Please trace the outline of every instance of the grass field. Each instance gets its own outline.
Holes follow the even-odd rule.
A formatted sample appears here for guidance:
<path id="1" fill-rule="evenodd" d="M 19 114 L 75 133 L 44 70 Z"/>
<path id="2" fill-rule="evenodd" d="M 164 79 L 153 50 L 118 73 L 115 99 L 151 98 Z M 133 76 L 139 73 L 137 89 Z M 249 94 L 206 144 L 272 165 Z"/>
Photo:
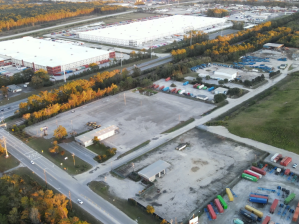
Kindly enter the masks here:
<path id="1" fill-rule="evenodd" d="M 298 139 L 299 132 L 299 115 L 298 117 L 299 109 L 299 74 L 297 71 L 296 75 L 291 75 L 289 76 L 279 84 L 277 90 L 273 92 L 265 98 L 248 107 L 244 110 L 228 120 L 228 128 L 231 133 L 244 137 L 249 138 L 271 145 L 291 151 L 299 154 L 299 137 Z"/>
<path id="2" fill-rule="evenodd" d="M 1 156 L 0 157 L 0 173 L 13 168 L 19 165 L 19 161 L 11 155 L 10 154 L 8 158 L 5 158 L 5 154 Z"/>
<path id="3" fill-rule="evenodd" d="M 158 221 L 155 217 L 148 214 L 140 208 L 139 207 L 130 205 L 127 201 L 127 200 L 117 198 L 109 193 L 109 186 L 108 186 L 102 182 L 101 182 L 94 181 L 90 182 L 89 187 L 97 194 L 119 209 L 132 219 L 134 220 L 138 220 L 138 224 L 158 224 L 162 221 Z"/>
<path id="4" fill-rule="evenodd" d="M 26 167 L 21 167 L 11 172 L 11 174 L 16 174 L 20 176 L 27 182 L 33 181 L 38 182 L 36 183 L 44 188 L 46 186 L 44 180 L 39 177 L 31 171 Z M 84 210 L 77 204 L 76 203 L 72 203 L 73 210 L 71 211 L 69 211 L 69 215 L 72 214 L 72 216 L 75 216 L 79 218 L 82 220 L 86 221 L 91 224 L 103 224 Z M 51 190 L 55 193 L 61 193 L 49 185 L 48 184 L 47 189 Z"/>
<path id="5" fill-rule="evenodd" d="M 91 168 L 92 168 L 92 166 L 79 158 L 75 156 L 75 165 L 77 166 L 74 166 L 73 158 L 71 153 L 59 147 L 60 152 L 63 151 L 65 152 L 64 155 L 59 154 L 53 154 L 49 152 L 49 148 L 53 147 L 52 143 L 53 139 L 45 139 L 40 137 L 40 138 L 31 138 L 27 144 L 32 148 L 40 153 L 59 167 L 63 169 L 68 173 L 72 175 L 79 174 L 84 172 Z M 68 157 L 67 161 L 63 158 Z M 60 164 L 62 163 L 63 165 Z"/>

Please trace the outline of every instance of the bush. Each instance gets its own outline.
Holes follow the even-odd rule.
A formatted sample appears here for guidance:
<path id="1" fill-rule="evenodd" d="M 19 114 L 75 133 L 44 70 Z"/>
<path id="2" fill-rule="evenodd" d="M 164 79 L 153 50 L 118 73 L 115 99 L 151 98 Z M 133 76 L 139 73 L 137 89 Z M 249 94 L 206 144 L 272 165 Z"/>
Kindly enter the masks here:
<path id="1" fill-rule="evenodd" d="M 173 83 L 169 86 L 171 87 L 175 87 L 177 86 Z"/>
<path id="2" fill-rule="evenodd" d="M 214 101 L 215 103 L 219 103 L 225 100 L 226 99 L 226 95 L 224 94 L 217 94 L 215 95 L 214 96 Z"/>
<path id="3" fill-rule="evenodd" d="M 224 84 L 224 81 L 223 80 L 219 80 L 218 82 L 220 85 Z"/>
<path id="4" fill-rule="evenodd" d="M 149 204 L 146 208 L 146 212 L 150 214 L 153 214 L 155 211 L 154 207 L 150 205 Z"/>
<path id="5" fill-rule="evenodd" d="M 211 77 L 207 75 L 205 78 L 207 80 L 211 79 L 209 78 Z"/>
<path id="6" fill-rule="evenodd" d="M 128 203 L 131 205 L 136 206 L 137 204 L 137 203 L 134 199 L 130 198 L 128 198 Z"/>

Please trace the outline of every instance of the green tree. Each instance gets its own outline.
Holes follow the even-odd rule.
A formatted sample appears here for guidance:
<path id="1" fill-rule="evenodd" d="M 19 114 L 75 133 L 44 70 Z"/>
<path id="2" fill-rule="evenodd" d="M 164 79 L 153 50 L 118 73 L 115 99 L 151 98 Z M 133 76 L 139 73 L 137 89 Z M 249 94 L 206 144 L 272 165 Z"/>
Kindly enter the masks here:
<path id="1" fill-rule="evenodd" d="M 30 81 L 32 77 L 34 74 L 33 70 L 31 69 L 26 69 L 22 71 L 23 77 L 25 82 L 26 82 Z"/>
<path id="2" fill-rule="evenodd" d="M 207 80 L 211 79 L 210 78 L 210 76 L 208 75 L 204 78 Z"/>
<path id="3" fill-rule="evenodd" d="M 8 220 L 6 215 L 0 213 L 0 223 L 3 224 L 8 224 Z"/>
<path id="4" fill-rule="evenodd" d="M 155 211 L 154 207 L 150 205 L 149 204 L 146 208 L 146 212 L 150 214 L 153 214 Z"/>
<path id="5" fill-rule="evenodd" d="M 18 224 L 19 222 L 19 220 L 20 216 L 17 208 L 15 206 L 9 213 L 8 217 L 7 215 L 8 221 L 12 224 Z"/>
<path id="6" fill-rule="evenodd" d="M 146 87 L 148 87 L 152 85 L 153 84 L 152 80 L 146 78 L 141 81 L 141 86 Z"/>
<path id="7" fill-rule="evenodd" d="M 141 75 L 141 71 L 138 67 L 134 67 L 133 70 L 132 75 L 133 77 L 137 77 Z"/>
<path id="8" fill-rule="evenodd" d="M 214 101 L 215 103 L 219 103 L 225 100 L 226 99 L 226 95 L 224 94 L 215 94 L 214 97 Z"/>
<path id="9" fill-rule="evenodd" d="M 43 87 L 44 83 L 42 79 L 37 76 L 33 76 L 31 80 L 30 85 L 31 87 L 37 89 Z"/>
<path id="10" fill-rule="evenodd" d="M 221 85 L 225 84 L 224 83 L 224 80 L 220 80 L 217 82 Z"/>
<path id="11" fill-rule="evenodd" d="M 228 79 L 224 79 L 224 83 L 228 83 Z"/>
<path id="12" fill-rule="evenodd" d="M 251 81 L 247 80 L 245 80 L 244 83 L 245 86 L 248 87 L 252 85 Z"/>

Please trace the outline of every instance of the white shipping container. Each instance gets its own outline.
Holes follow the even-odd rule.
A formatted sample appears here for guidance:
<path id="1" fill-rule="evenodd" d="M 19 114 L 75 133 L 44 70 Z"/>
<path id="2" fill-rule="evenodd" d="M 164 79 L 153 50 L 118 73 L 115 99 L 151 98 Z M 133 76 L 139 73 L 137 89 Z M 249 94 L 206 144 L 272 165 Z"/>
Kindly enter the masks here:
<path id="1" fill-rule="evenodd" d="M 198 88 L 201 89 L 205 86 L 203 85 L 202 85 Z"/>
<path id="2" fill-rule="evenodd" d="M 279 154 L 280 153 L 276 153 L 276 155 L 275 153 L 273 157 L 271 157 L 271 161 L 273 161 Z"/>
<path id="3" fill-rule="evenodd" d="M 249 169 L 246 171 L 250 171 L 250 172 L 255 174 L 259 176 L 259 178 L 262 178 L 262 175 Z"/>
<path id="4" fill-rule="evenodd" d="M 186 90 L 181 90 L 179 94 L 182 95 L 185 91 Z"/>

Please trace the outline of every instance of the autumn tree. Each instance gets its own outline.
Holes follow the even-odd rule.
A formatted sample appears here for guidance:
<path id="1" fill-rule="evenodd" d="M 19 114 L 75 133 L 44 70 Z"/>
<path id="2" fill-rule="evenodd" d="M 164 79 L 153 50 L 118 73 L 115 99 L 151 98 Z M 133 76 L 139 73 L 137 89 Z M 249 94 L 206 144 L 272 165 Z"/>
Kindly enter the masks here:
<path id="1" fill-rule="evenodd" d="M 154 207 L 150 205 L 149 204 L 146 208 L 146 212 L 150 214 L 153 214 L 155 211 Z"/>
<path id="2" fill-rule="evenodd" d="M 54 134 L 55 138 L 59 140 L 65 137 L 66 135 L 67 137 L 67 133 L 66 128 L 65 128 L 62 126 L 60 124 L 58 128 L 54 130 Z"/>
<path id="3" fill-rule="evenodd" d="M 3 86 L 1 87 L 1 91 L 3 95 L 3 96 L 7 97 L 8 93 L 8 87 Z"/>
<path id="4" fill-rule="evenodd" d="M 163 219 L 160 224 L 167 224 L 167 221 L 164 219 Z"/>
<path id="5" fill-rule="evenodd" d="M 93 144 L 98 145 L 100 142 L 97 136 L 94 136 L 93 140 Z"/>
<path id="6" fill-rule="evenodd" d="M 1 145 L 0 146 L 0 156 L 4 154 L 6 152 L 5 148 Z"/>

